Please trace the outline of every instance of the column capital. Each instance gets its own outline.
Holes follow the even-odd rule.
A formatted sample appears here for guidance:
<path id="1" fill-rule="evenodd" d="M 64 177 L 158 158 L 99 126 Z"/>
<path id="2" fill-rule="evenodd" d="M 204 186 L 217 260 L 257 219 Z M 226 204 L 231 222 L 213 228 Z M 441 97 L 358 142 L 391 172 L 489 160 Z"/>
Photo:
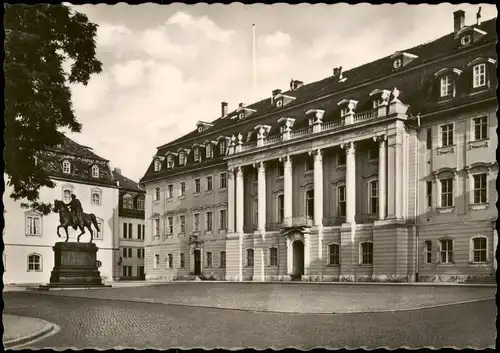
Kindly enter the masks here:
<path id="1" fill-rule="evenodd" d="M 314 158 L 314 160 L 322 160 L 322 150 L 318 148 L 319 149 L 315 149 L 308 152 L 308 154 Z"/>
<path id="2" fill-rule="evenodd" d="M 234 178 L 234 170 L 235 172 L 234 168 L 230 168 L 230 170 L 229 168 L 227 172 L 228 176 L 228 179 L 233 180 Z"/>
<path id="3" fill-rule="evenodd" d="M 387 135 L 385 134 L 379 134 L 381 135 L 377 135 L 373 136 L 373 141 L 379 143 L 379 145 L 382 145 L 386 140 L 387 142 Z"/>
<path id="4" fill-rule="evenodd" d="M 253 167 L 259 171 L 257 172 L 264 172 L 266 167 L 266 165 L 264 161 L 260 161 L 262 162 L 253 163 Z"/>
<path id="5" fill-rule="evenodd" d="M 355 142 L 353 141 L 347 141 L 349 142 L 345 142 L 340 145 L 341 148 L 344 149 L 346 154 L 354 154 L 355 152 Z"/>
<path id="6" fill-rule="evenodd" d="M 237 177 L 241 177 L 243 174 L 243 167 L 241 166 L 239 166 L 235 168 L 236 174 Z"/>
<path id="7" fill-rule="evenodd" d="M 291 167 L 292 159 L 290 155 L 284 155 L 286 156 L 279 157 L 279 161 L 284 163 L 284 167 Z"/>

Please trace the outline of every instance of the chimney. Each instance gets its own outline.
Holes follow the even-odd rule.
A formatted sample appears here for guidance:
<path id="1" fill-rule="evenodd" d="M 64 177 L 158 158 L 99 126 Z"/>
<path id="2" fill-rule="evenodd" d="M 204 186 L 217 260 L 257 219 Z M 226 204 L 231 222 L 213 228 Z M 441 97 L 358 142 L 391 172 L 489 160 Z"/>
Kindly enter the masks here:
<path id="1" fill-rule="evenodd" d="M 462 10 L 458 10 L 453 13 L 454 19 L 454 33 L 456 34 L 459 30 L 463 28 L 465 24 L 465 12 Z"/>
<path id="2" fill-rule="evenodd" d="M 114 172 L 121 175 L 121 169 L 119 168 L 114 168 Z"/>
<path id="3" fill-rule="evenodd" d="M 244 103 L 239 103 L 239 107 L 242 108 L 244 107 Z"/>
<path id="4" fill-rule="evenodd" d="M 276 96 L 277 95 L 281 93 L 283 91 L 280 89 L 276 89 L 272 91 L 271 102 L 271 104 L 274 104 L 274 100 Z"/>
<path id="5" fill-rule="evenodd" d="M 227 116 L 228 107 L 228 103 L 226 102 L 221 102 L 221 117 L 223 117 Z"/>
<path id="6" fill-rule="evenodd" d="M 333 76 L 334 78 L 338 78 L 340 81 L 343 77 L 342 72 L 342 66 L 338 67 L 333 69 Z"/>
<path id="7" fill-rule="evenodd" d="M 303 82 L 298 80 L 293 80 L 292 78 L 291 85 L 291 89 L 292 91 L 297 89 L 301 87 L 302 85 L 303 87 Z"/>

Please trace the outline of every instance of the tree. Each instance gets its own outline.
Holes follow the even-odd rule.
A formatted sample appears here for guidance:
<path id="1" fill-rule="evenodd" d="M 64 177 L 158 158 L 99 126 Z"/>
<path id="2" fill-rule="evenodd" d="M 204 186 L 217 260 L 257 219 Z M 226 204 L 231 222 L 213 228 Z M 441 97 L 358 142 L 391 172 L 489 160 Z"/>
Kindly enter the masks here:
<path id="1" fill-rule="evenodd" d="M 53 5 L 41 4 L 32 6 L 26 5 L 5 5 L 4 25 L 5 29 L 5 59 L 4 63 L 5 81 L 5 109 L 4 113 L 5 129 L 5 144 L 4 159 L 8 185 L 14 189 L 10 196 L 13 200 L 27 199 L 21 206 L 25 208 L 31 208 L 46 215 L 50 212 L 51 205 L 39 201 L 39 188 L 44 187 L 54 188 L 55 184 L 50 179 L 43 167 L 43 163 L 38 163 L 43 157 L 43 151 L 62 143 L 62 136 L 58 129 L 65 127 L 74 132 L 81 132 L 81 127 L 72 108 L 71 93 L 67 83 L 80 83 L 87 85 L 91 74 L 102 72 L 102 64 L 96 57 L 96 49 L 95 40 L 97 25 L 89 22 L 87 16 L 62 5 Z M 69 74 L 65 73 L 62 65 L 68 59 L 72 64 Z"/>

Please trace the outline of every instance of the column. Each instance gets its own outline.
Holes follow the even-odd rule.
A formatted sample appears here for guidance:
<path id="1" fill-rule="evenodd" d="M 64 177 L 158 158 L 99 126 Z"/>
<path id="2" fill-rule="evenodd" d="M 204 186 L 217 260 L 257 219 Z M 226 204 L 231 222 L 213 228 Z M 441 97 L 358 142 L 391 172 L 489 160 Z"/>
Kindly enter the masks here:
<path id="1" fill-rule="evenodd" d="M 266 182 L 265 165 L 263 161 L 257 164 L 258 170 L 258 229 L 261 234 L 265 234 L 266 224 Z"/>
<path id="2" fill-rule="evenodd" d="M 292 214 L 293 210 L 292 205 L 293 196 L 292 179 L 292 162 L 290 156 L 286 156 L 282 158 L 284 165 L 284 218 L 286 225 L 291 226 L 292 224 Z"/>
<path id="3" fill-rule="evenodd" d="M 379 220 L 384 220 L 386 217 L 386 202 L 387 194 L 386 187 L 387 183 L 386 170 L 386 136 L 385 135 L 379 136 L 377 138 L 379 145 L 379 163 L 378 167 L 379 181 Z"/>
<path id="4" fill-rule="evenodd" d="M 312 154 L 314 157 L 314 226 L 322 226 L 323 210 L 323 168 L 322 151 L 319 149 L 312 152 Z"/>
<path id="5" fill-rule="evenodd" d="M 356 202 L 356 188 L 355 153 L 355 145 L 352 141 L 344 144 L 342 148 L 344 148 L 346 153 L 346 222 L 351 224 L 355 224 Z"/>
<path id="6" fill-rule="evenodd" d="M 291 274 L 293 266 L 293 255 L 292 242 L 288 237 L 286 240 L 287 259 L 287 261 L 286 274 L 289 275 Z"/>
<path id="7" fill-rule="evenodd" d="M 403 194 L 402 185 L 403 178 L 402 167 L 404 155 L 403 154 L 403 138 L 400 125 L 396 129 L 395 159 L 395 213 L 396 219 L 401 219 L 403 210 L 402 198 Z"/>
<path id="8" fill-rule="evenodd" d="M 311 246 L 311 242 L 310 240 L 311 234 L 304 234 L 304 275 L 309 275 L 310 261 Z"/>
<path id="9" fill-rule="evenodd" d="M 228 173 L 228 209 L 227 214 L 228 218 L 227 222 L 228 226 L 228 233 L 234 233 L 235 229 L 235 186 L 234 169 L 229 169 L 227 175 Z"/>
<path id="10" fill-rule="evenodd" d="M 243 236 L 244 209 L 244 191 L 243 168 L 239 166 L 236 170 L 236 228 L 236 232 Z"/>

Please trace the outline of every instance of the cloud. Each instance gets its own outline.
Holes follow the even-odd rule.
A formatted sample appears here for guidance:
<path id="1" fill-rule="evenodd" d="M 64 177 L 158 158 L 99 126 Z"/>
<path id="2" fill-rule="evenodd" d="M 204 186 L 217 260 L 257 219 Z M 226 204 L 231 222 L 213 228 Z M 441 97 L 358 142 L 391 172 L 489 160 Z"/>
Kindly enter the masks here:
<path id="1" fill-rule="evenodd" d="M 138 85 L 142 79 L 142 75 L 146 66 L 147 66 L 147 62 L 139 60 L 131 60 L 122 64 L 122 63 L 115 64 L 110 70 L 113 75 L 115 81 L 119 86 L 129 88 Z"/>
<path id="2" fill-rule="evenodd" d="M 189 58 L 194 58 L 198 53 L 196 47 L 188 44 L 180 45 L 174 44 L 167 35 L 166 26 L 160 26 L 156 28 L 145 30 L 139 37 L 139 49 L 151 57 L 167 59 L 173 56 L 179 56 Z"/>
<path id="3" fill-rule="evenodd" d="M 90 80 L 87 86 L 80 84 L 71 84 L 70 86 L 72 94 L 72 100 L 73 106 L 76 112 L 82 112 L 84 113 L 102 110 L 105 105 L 107 98 L 107 94 L 109 93 L 111 86 L 111 81 L 108 73 L 104 73 L 99 75 L 93 75 Z"/>
<path id="4" fill-rule="evenodd" d="M 235 32 L 232 30 L 223 30 L 215 23 L 206 16 L 198 17 L 194 17 L 182 11 L 178 11 L 171 16 L 167 21 L 167 24 L 172 25 L 176 25 L 184 29 L 193 30 L 202 34 L 209 39 L 223 43 L 228 44 Z"/>
<path id="5" fill-rule="evenodd" d="M 291 42 L 291 36 L 278 30 L 272 34 L 265 36 L 263 41 L 266 46 L 270 48 L 280 48 L 288 46 Z"/>
<path id="6" fill-rule="evenodd" d="M 111 46 L 118 46 L 122 44 L 132 33 L 130 29 L 123 25 L 115 25 L 107 23 L 103 23 L 98 26 L 97 31 L 97 48 L 105 48 Z"/>

